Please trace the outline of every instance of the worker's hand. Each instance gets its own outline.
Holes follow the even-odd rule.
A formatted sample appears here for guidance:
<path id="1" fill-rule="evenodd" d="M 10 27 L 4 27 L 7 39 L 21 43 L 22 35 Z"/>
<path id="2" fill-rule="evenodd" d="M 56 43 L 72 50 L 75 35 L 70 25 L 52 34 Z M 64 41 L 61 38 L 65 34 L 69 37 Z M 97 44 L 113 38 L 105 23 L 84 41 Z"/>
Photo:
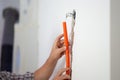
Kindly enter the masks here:
<path id="1" fill-rule="evenodd" d="M 70 76 L 66 74 L 62 74 L 66 71 L 71 69 L 68 68 L 64 68 L 60 70 L 55 77 L 54 80 L 70 80 Z"/>
<path id="2" fill-rule="evenodd" d="M 61 35 L 59 35 L 56 39 L 54 43 L 51 51 L 50 58 L 55 59 L 53 60 L 57 60 L 62 56 L 63 56 L 66 49 L 65 45 L 64 44 L 64 40 L 62 39 L 63 35 L 62 33 Z"/>

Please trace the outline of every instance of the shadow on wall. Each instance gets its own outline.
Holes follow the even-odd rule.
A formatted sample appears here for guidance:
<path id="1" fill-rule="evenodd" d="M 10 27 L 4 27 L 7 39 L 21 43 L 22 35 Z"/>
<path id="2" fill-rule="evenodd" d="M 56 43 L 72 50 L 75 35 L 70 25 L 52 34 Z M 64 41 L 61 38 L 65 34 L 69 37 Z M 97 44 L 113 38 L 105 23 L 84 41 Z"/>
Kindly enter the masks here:
<path id="1" fill-rule="evenodd" d="M 13 8 L 7 8 L 3 10 L 4 24 L 4 29 L 3 33 L 4 31 L 3 36 L 2 44 L 1 57 L 1 71 L 7 71 L 12 72 L 12 62 L 13 50 L 14 36 L 14 25 L 17 21 L 18 23 L 19 18 L 19 14 L 17 10 Z"/>

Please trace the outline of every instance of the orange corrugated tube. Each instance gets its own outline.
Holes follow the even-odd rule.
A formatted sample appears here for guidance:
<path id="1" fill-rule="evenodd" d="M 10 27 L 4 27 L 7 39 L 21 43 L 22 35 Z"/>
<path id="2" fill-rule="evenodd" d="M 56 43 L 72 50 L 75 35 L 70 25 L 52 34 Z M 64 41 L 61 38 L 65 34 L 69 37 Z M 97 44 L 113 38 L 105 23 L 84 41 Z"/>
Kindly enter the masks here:
<path id="1" fill-rule="evenodd" d="M 65 50 L 66 58 L 66 68 L 70 68 L 70 59 L 69 46 L 68 36 L 67 31 L 67 27 L 66 22 L 63 22 L 63 27 L 64 39 L 64 43 L 66 47 L 66 52 Z M 68 71 L 70 70 L 66 71 L 66 74 L 70 75 L 70 71 Z"/>

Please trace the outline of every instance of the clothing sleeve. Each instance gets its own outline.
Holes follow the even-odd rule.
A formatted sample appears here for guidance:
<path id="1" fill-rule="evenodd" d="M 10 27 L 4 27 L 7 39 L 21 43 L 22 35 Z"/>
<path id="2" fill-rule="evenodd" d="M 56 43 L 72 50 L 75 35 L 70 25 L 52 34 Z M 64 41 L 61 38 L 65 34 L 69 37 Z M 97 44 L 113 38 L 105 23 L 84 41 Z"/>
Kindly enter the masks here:
<path id="1" fill-rule="evenodd" d="M 27 72 L 27 73 L 23 75 L 19 75 L 12 73 L 4 71 L 2 72 L 0 72 L 0 80 L 34 80 L 34 74 L 29 72 Z"/>

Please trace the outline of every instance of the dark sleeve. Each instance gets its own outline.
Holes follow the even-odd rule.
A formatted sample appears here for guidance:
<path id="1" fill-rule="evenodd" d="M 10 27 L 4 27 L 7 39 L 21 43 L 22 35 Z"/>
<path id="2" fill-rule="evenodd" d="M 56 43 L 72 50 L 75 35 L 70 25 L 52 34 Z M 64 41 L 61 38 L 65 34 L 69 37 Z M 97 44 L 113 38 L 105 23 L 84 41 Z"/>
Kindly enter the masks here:
<path id="1" fill-rule="evenodd" d="M 2 72 L 0 72 L 0 80 L 34 80 L 34 74 L 29 72 L 25 73 L 27 74 L 21 75 L 16 75 L 16 74 L 4 71 Z"/>

